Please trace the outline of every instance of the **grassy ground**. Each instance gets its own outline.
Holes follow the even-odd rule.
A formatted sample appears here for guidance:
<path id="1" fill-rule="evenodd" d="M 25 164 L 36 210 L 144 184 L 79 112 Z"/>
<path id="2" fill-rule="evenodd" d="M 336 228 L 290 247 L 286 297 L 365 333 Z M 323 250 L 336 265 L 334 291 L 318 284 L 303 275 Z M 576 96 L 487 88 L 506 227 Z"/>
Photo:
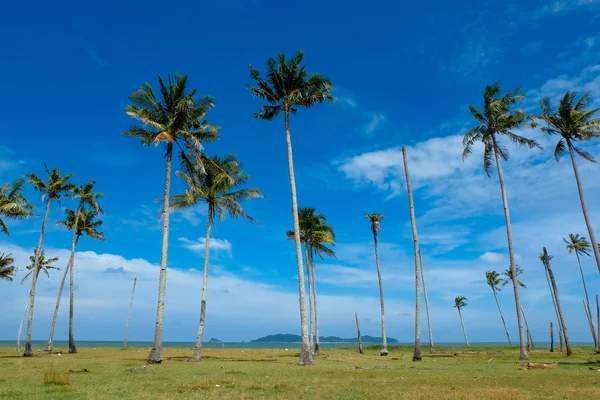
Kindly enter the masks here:
<path id="1" fill-rule="evenodd" d="M 600 362 L 600 356 L 592 354 L 591 348 L 575 348 L 573 358 L 543 349 L 534 350 L 529 359 L 533 362 L 559 362 L 559 368 L 546 370 L 521 370 L 518 365 L 518 350 L 514 348 L 441 348 L 433 355 L 425 353 L 421 362 L 412 362 L 412 349 L 405 347 L 391 347 L 389 357 L 379 357 L 377 348 L 368 348 L 363 356 L 354 349 L 323 349 L 314 367 L 298 367 L 298 351 L 259 349 L 205 349 L 204 360 L 198 363 L 188 361 L 193 352 L 188 349 L 165 349 L 165 362 L 161 365 L 146 365 L 147 349 L 80 349 L 77 355 L 49 355 L 35 349 L 36 358 L 25 358 L 16 353 L 14 348 L 0 347 L 0 399 L 217 399 L 255 399 L 266 398 L 289 399 L 575 399 L 600 399 Z M 63 383 L 44 383 L 45 380 L 57 380 Z M 69 372 L 84 369 L 90 372 Z"/>

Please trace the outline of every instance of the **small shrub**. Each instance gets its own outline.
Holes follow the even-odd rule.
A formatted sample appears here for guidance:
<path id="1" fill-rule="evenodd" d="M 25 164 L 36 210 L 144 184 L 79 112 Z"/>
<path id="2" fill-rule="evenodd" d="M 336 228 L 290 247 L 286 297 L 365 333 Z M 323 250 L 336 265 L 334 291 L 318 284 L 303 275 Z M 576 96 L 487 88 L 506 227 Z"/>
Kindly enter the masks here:
<path id="1" fill-rule="evenodd" d="M 68 373 L 59 370 L 55 368 L 51 368 L 51 369 L 44 371 L 44 376 L 43 380 L 44 384 L 66 385 L 70 385 L 70 377 Z"/>

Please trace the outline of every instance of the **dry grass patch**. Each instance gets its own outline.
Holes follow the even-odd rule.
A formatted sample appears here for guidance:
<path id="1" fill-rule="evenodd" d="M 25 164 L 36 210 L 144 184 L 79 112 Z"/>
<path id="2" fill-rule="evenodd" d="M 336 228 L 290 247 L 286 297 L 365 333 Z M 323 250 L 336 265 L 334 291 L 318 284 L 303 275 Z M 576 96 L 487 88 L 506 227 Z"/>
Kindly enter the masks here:
<path id="1" fill-rule="evenodd" d="M 44 384 L 49 384 L 60 385 L 64 386 L 70 384 L 70 377 L 68 372 L 61 371 L 54 367 L 45 370 L 43 380 Z"/>

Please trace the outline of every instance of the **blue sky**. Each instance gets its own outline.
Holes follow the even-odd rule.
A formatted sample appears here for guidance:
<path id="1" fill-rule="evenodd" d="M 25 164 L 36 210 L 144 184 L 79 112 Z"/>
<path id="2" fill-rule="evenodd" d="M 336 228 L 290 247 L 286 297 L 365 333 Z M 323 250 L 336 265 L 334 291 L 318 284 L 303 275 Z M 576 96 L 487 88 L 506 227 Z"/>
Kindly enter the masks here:
<path id="1" fill-rule="evenodd" d="M 157 73 L 188 73 L 193 87 L 216 98 L 216 106 L 206 117 L 221 128 L 219 141 L 205 145 L 207 154 L 237 153 L 251 176 L 250 185 L 262 189 L 266 198 L 246 203 L 246 210 L 264 225 L 260 227 L 229 219 L 214 226 L 205 335 L 229 341 L 247 340 L 270 333 L 299 332 L 296 271 L 293 246 L 284 236 L 292 224 L 283 121 L 265 122 L 251 119 L 261 104 L 247 91 L 249 62 L 261 69 L 268 57 L 303 49 L 308 70 L 329 75 L 339 101 L 297 113 L 291 124 L 300 205 L 317 207 L 336 229 L 338 258 L 317 265 L 322 335 L 354 336 L 353 312 L 358 310 L 364 334 L 380 335 L 378 293 L 370 228 L 364 213 L 376 211 L 385 214 L 380 237 L 388 335 L 407 342 L 414 338 L 414 263 L 400 148 L 407 147 L 436 341 L 461 341 L 462 331 L 451 299 L 462 294 L 471 300 L 463 315 L 471 341 L 503 341 L 504 335 L 490 289 L 484 283 L 484 271 L 509 267 L 498 181 L 483 175 L 480 151 L 462 163 L 460 137 L 473 123 L 466 105 L 480 102 L 484 84 L 501 79 L 506 90 L 521 85 L 527 97 L 524 105 L 534 112 L 542 95 L 556 99 L 567 90 L 593 90 L 595 106 L 600 105 L 600 1 L 465 2 L 458 4 L 437 1 L 402 5 L 392 1 L 342 2 L 303 1 L 301 6 L 263 0 L 227 0 L 218 2 L 190 2 L 173 7 L 148 1 L 138 4 L 107 1 L 98 6 L 80 2 L 9 4 L 2 29 L 3 79 L 0 182 L 13 181 L 26 172 L 43 173 L 43 162 L 66 173 L 75 171 L 74 183 L 95 179 L 104 197 L 106 244 L 81 239 L 76 262 L 76 339 L 121 340 L 133 277 L 139 278 L 129 340 L 152 340 L 161 236 L 157 215 L 164 185 L 163 150 L 145 147 L 120 135 L 132 121 L 124 112 L 127 96 L 146 80 L 155 86 Z M 527 129 L 545 148 L 544 152 L 510 148 L 512 157 L 505 167 L 518 263 L 525 269 L 523 303 L 535 340 L 546 341 L 548 324 L 554 317 L 542 267 L 537 257 L 544 245 L 555 257 L 553 263 L 571 336 L 576 341 L 588 341 L 590 336 L 582 307 L 582 288 L 574 258 L 565 251 L 562 237 L 574 231 L 587 236 L 568 159 L 557 164 L 551 156 L 555 139 Z M 194 340 L 198 322 L 201 283 L 202 241 L 206 227 L 205 209 L 201 207 L 172 216 L 164 340 Z M 13 235 L 0 237 L 0 250 L 14 254 L 21 269 L 37 241 L 41 218 L 9 223 Z M 0 282 L 3 313 L 0 339 L 14 338 L 29 287 L 16 282 Z M 46 339 L 61 272 L 39 282 L 33 338 Z M 60 266 L 66 265 L 71 235 L 54 225 L 64 211 L 55 203 L 45 243 L 47 254 L 61 257 Z M 592 219 L 600 230 L 598 165 L 579 163 Z M 499 296 L 513 338 L 517 338 L 513 296 L 507 290 Z M 590 293 L 600 292 L 600 280 L 591 259 L 583 260 Z M 67 338 L 67 300 L 65 295 L 56 333 L 57 340 Z M 598 157 L 600 142 L 586 145 Z M 173 193 L 183 191 L 182 183 L 174 181 Z M 39 196 L 27 188 L 30 198 L 40 205 Z M 64 200 L 61 207 L 73 207 L 73 201 Z"/>

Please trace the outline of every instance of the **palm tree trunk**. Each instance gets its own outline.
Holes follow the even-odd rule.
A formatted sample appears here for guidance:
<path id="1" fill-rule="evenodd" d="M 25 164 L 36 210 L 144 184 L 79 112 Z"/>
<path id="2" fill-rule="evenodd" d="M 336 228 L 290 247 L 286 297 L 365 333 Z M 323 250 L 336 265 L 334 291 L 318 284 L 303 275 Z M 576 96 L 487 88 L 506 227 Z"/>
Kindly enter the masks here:
<path id="1" fill-rule="evenodd" d="M 31 345 L 31 339 L 33 319 L 35 296 L 37 280 L 39 274 L 40 264 L 39 266 L 43 242 L 52 199 L 49 196 L 46 202 L 46 209 L 39 240 L 35 253 L 34 268 L 32 271 L 32 283 L 29 298 L 29 314 L 27 328 L 24 356 L 28 357 L 33 356 Z"/>
<path id="2" fill-rule="evenodd" d="M 559 330 L 559 352 L 562 353 L 564 348 L 564 341 L 562 331 L 563 330 Z"/>
<path id="3" fill-rule="evenodd" d="M 302 257 L 299 222 L 296 189 L 292 150 L 291 135 L 289 127 L 289 107 L 284 109 L 285 118 L 286 140 L 288 159 L 288 164 L 292 203 L 292 210 L 294 226 L 294 238 L 296 250 L 296 258 L 298 273 L 299 299 L 302 344 L 299 363 L 301 365 L 314 365 L 312 353 L 309 343 L 307 320 L 305 301 L 304 266 L 303 267 Z"/>
<path id="4" fill-rule="evenodd" d="M 29 299 L 28 297 L 25 308 L 20 324 L 18 332 L 18 334 L 16 346 L 16 351 L 19 352 L 21 351 L 21 347 L 20 344 L 22 332 L 23 327 L 25 318 L 29 305 Z"/>
<path id="5" fill-rule="evenodd" d="M 521 311 L 523 316 L 523 320 L 524 320 L 526 326 L 528 338 L 528 341 L 531 347 L 534 348 L 535 346 L 533 342 L 530 329 L 525 315 L 523 307 L 521 307 Z"/>
<path id="6" fill-rule="evenodd" d="M 381 316 L 382 336 L 382 348 L 380 354 L 382 356 L 388 356 L 387 341 L 385 326 L 384 296 L 383 291 L 382 281 L 379 262 L 378 245 L 378 239 L 377 234 L 375 231 L 373 234 L 374 238 L 375 258 L 379 285 L 380 297 Z"/>
<path id="7" fill-rule="evenodd" d="M 130 320 L 132 309 L 134 299 L 134 295 L 136 286 L 137 278 L 134 278 L 134 280 L 131 298 L 128 313 L 125 330 L 123 346 L 123 350 L 127 350 L 127 341 L 128 331 Z"/>
<path id="8" fill-rule="evenodd" d="M 158 297 L 157 312 L 154 336 L 153 344 L 147 362 L 152 363 L 161 363 L 163 359 L 162 352 L 162 339 L 165 295 L 166 289 L 167 269 L 168 249 L 169 227 L 169 215 L 170 213 L 169 202 L 171 179 L 172 149 L 173 149 L 172 142 L 167 145 L 166 159 L 167 157 L 166 167 L 165 190 L 163 204 L 163 225 L 162 238 L 161 261 Z"/>
<path id="9" fill-rule="evenodd" d="M 457 307 L 457 308 L 459 315 L 460 320 L 464 335 L 467 347 L 470 347 L 466 331 L 463 321 L 461 312 L 460 308 Z"/>
<path id="10" fill-rule="evenodd" d="M 586 303 L 584 303 L 584 308 L 586 308 L 586 312 L 592 335 L 595 347 L 597 346 L 598 342 L 598 338 L 597 338 L 593 321 L 593 315 L 591 309 L 587 288 L 585 281 L 584 274 L 581 266 L 580 259 L 579 255 L 577 251 L 575 251 L 581 276 L 585 294 L 586 298 Z"/>
<path id="11" fill-rule="evenodd" d="M 553 288 L 554 296 L 556 300 L 557 309 L 559 315 L 564 337 L 567 352 L 567 356 L 572 356 L 572 351 L 564 316 L 560 302 L 559 297 L 558 290 L 551 267 L 547 256 L 547 252 L 545 246 L 543 249 L 543 253 L 546 258 L 545 265 Z"/>
<path id="12" fill-rule="evenodd" d="M 501 318 L 505 331 L 509 345 L 509 346 L 513 346 L 512 345 L 510 338 L 509 333 L 507 329 L 504 317 L 500 307 L 495 288 L 492 287 L 493 292 L 494 296 L 497 306 L 498 310 L 500 314 Z"/>
<path id="13" fill-rule="evenodd" d="M 514 256 L 510 216 L 504 180 L 500 159 L 497 150 L 497 145 L 495 135 L 492 134 L 494 153 L 498 174 L 501 191 L 505 220 L 508 246 L 511 276 L 515 279 L 511 279 L 513 286 L 519 335 L 520 343 L 520 360 L 527 360 L 528 356 L 526 348 L 526 339 L 520 311 L 521 305 L 519 294 L 517 274 Z"/>
<path id="14" fill-rule="evenodd" d="M 306 243 L 304 246 L 306 266 L 307 278 L 308 282 L 309 298 L 309 344 L 311 351 L 314 347 L 314 326 L 313 321 L 314 311 L 313 292 L 312 285 L 311 266 L 310 262 L 308 245 Z"/>
<path id="15" fill-rule="evenodd" d="M 582 300 L 582 302 L 586 316 L 588 321 L 588 325 L 592 333 L 592 334 L 594 341 L 594 348 L 596 348 L 597 344 L 595 340 L 596 336 L 595 328 L 594 325 L 593 321 L 593 317 L 591 314 L 590 310 L 587 308 L 585 300 Z"/>
<path id="16" fill-rule="evenodd" d="M 429 342 L 429 349 L 431 353 L 435 352 L 433 340 L 431 323 L 430 318 L 428 299 L 424 274 L 422 259 L 420 249 L 419 251 L 419 261 L 421 272 L 421 276 L 426 307 L 427 322 L 428 326 Z"/>
<path id="17" fill-rule="evenodd" d="M 69 262 L 70 268 L 69 272 L 70 276 L 70 296 L 69 319 L 69 354 L 76 354 L 77 351 L 74 340 L 74 274 L 74 264 L 75 248 L 78 240 L 75 240 L 79 215 L 83 211 L 82 209 L 83 201 L 81 200 L 78 208 L 76 218 L 73 237 L 72 248 L 71 254 Z"/>
<path id="18" fill-rule="evenodd" d="M 418 234 L 417 232 L 413 198 L 407 159 L 406 150 L 403 146 L 402 151 L 404 167 L 408 196 L 411 225 L 413 240 L 413 247 L 415 263 L 415 305 L 416 309 L 415 314 L 415 345 L 413 357 L 413 361 L 421 361 L 421 345 L 420 332 L 421 328 L 420 317 L 421 313 L 420 304 L 421 295 L 420 291 L 421 277 L 421 270 L 419 256 L 419 251 Z"/>
<path id="19" fill-rule="evenodd" d="M 359 352 L 360 354 L 364 354 L 362 343 L 360 328 L 360 326 L 358 316 L 356 311 L 355 313 L 355 317 L 357 329 L 357 336 Z"/>
<path id="20" fill-rule="evenodd" d="M 592 248 L 599 272 L 600 272 L 600 252 L 588 214 L 587 206 L 585 200 L 582 186 L 572 145 L 569 139 L 566 140 L 568 146 L 569 152 L 571 159 L 578 190 L 581 204 L 582 210 L 590 239 L 591 244 Z"/>
<path id="21" fill-rule="evenodd" d="M 206 314 L 207 281 L 208 279 L 209 255 L 209 245 L 213 222 L 212 218 L 214 211 L 212 205 L 209 205 L 207 223 L 207 231 L 205 239 L 205 248 L 204 263 L 203 278 L 201 300 L 201 305 L 199 326 L 197 336 L 193 357 L 195 361 L 200 361 L 202 358 L 202 341 L 204 329 Z"/>
<path id="22" fill-rule="evenodd" d="M 557 319 L 559 330 L 560 345 L 560 349 L 561 353 L 563 349 L 563 340 L 562 329 L 563 329 L 558 311 L 557 304 L 556 306 L 556 301 L 550 280 L 547 268 L 545 266 L 545 262 L 543 262 L 548 285 L 550 291 L 553 304 L 555 310 L 555 314 Z"/>
<path id="23" fill-rule="evenodd" d="M 596 310 L 597 324 L 598 332 L 597 337 L 600 339 L 600 304 L 599 299 L 597 294 L 596 297 Z M 596 346 L 596 353 L 599 354 L 600 354 L 600 340 L 599 341 Z"/>
<path id="24" fill-rule="evenodd" d="M 550 322 L 550 352 L 554 352 L 554 339 L 553 328 L 553 324 L 554 323 Z"/>
<path id="25" fill-rule="evenodd" d="M 311 255 L 310 260 L 311 258 L 311 269 L 310 269 L 312 276 L 313 298 L 314 304 L 314 308 L 315 328 L 314 351 L 314 355 L 318 356 L 320 353 L 319 327 L 319 323 L 317 301 L 317 294 L 316 285 L 315 270 L 314 255 Z"/>

